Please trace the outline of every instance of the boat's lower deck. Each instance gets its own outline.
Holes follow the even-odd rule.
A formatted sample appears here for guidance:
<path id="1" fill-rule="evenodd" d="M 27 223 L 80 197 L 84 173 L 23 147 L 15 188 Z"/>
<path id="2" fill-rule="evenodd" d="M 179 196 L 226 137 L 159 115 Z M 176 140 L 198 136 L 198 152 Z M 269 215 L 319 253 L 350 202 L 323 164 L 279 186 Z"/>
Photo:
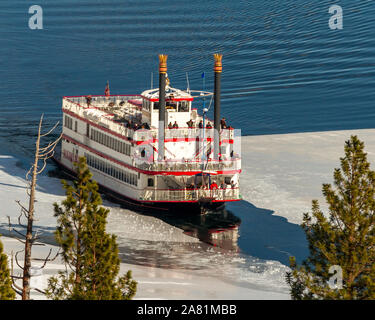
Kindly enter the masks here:
<path id="1" fill-rule="evenodd" d="M 163 190 L 162 192 L 169 194 L 169 199 L 175 199 L 173 200 L 152 200 L 148 197 L 139 199 L 130 196 L 124 193 L 121 188 L 115 188 L 108 186 L 102 178 L 107 178 L 101 173 L 91 167 L 93 178 L 97 181 L 101 192 L 108 196 L 112 200 L 128 207 L 134 210 L 141 211 L 155 210 L 162 211 L 198 214 L 200 214 L 224 208 L 226 201 L 237 201 L 240 199 L 228 200 L 220 199 L 217 194 L 226 190 Z M 55 156 L 53 159 L 64 172 L 72 178 L 76 177 L 73 169 L 62 162 L 60 156 Z M 189 196 L 179 200 L 175 195 L 182 192 L 190 194 Z M 145 190 L 144 193 L 146 195 L 149 190 Z"/>

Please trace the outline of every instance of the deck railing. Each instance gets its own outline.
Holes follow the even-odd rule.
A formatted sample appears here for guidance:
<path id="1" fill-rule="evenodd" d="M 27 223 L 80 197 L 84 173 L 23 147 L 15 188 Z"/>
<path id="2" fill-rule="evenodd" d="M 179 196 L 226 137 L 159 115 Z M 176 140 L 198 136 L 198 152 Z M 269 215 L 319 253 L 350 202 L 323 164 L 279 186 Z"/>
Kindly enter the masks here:
<path id="1" fill-rule="evenodd" d="M 87 106 L 86 97 L 65 97 L 63 101 L 63 108 L 68 110 L 84 118 L 89 117 L 86 112 L 91 108 L 100 110 L 104 107 L 107 107 L 111 102 L 118 106 L 122 101 L 126 102 L 133 99 L 139 99 L 139 96 L 112 96 L 108 97 L 98 96 L 93 96 L 90 107 Z M 115 120 L 106 118 L 105 114 L 105 110 L 102 117 L 90 120 L 94 121 L 108 129 L 125 136 L 137 142 L 148 141 L 158 138 L 158 128 L 151 128 L 150 130 L 142 129 L 135 130 L 126 127 L 125 123 L 120 123 Z M 165 129 L 165 139 L 196 138 L 214 138 L 214 128 L 207 128 L 203 130 L 197 127 L 192 128 L 184 127 L 185 128 L 171 129 Z M 234 129 L 222 129 L 220 132 L 220 136 L 221 140 L 234 139 Z M 132 106 L 129 110 L 135 110 L 136 106 Z M 137 118 L 134 113 L 134 119 Z M 131 114 L 129 117 L 132 118 Z"/>
<path id="2" fill-rule="evenodd" d="M 190 160 L 182 161 L 173 161 L 151 162 L 135 163 L 136 167 L 142 170 L 153 171 L 181 171 L 185 172 L 192 171 L 207 171 L 214 170 L 212 171 L 223 170 L 241 170 L 241 159 L 237 158 L 233 158 L 235 159 L 216 161 L 211 160 L 207 161 L 188 161 Z"/>
<path id="3" fill-rule="evenodd" d="M 204 129 L 196 128 L 185 128 L 171 129 L 165 129 L 165 139 L 187 139 L 191 138 L 195 139 L 197 138 L 201 139 L 214 138 L 214 128 L 207 129 L 209 128 Z M 151 139 L 158 139 L 158 128 L 151 128 L 151 130 L 142 130 L 142 129 L 135 131 L 133 139 L 140 142 L 143 141 L 148 141 Z M 222 129 L 220 132 L 220 136 L 221 140 L 225 140 L 234 139 L 234 129 Z"/>
<path id="4" fill-rule="evenodd" d="M 216 189 L 212 190 L 206 189 L 198 189 L 168 190 L 153 190 L 155 189 L 144 190 L 139 200 L 152 201 L 196 201 L 201 199 L 224 200 L 239 200 L 240 198 L 239 188 L 228 188 L 226 189 Z"/>

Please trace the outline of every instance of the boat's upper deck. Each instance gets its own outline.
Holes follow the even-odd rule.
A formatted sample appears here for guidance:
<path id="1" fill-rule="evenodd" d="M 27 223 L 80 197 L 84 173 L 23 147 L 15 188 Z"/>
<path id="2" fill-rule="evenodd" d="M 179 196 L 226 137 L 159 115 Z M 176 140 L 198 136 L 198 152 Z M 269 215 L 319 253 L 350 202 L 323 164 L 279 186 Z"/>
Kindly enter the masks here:
<path id="1" fill-rule="evenodd" d="M 148 143 L 157 146 L 158 136 L 158 96 L 154 96 L 156 89 L 143 92 L 142 95 L 83 96 L 63 97 L 63 111 L 68 114 L 110 131 L 110 133 L 124 137 L 136 145 Z M 167 154 L 166 160 L 190 159 L 191 168 L 180 167 L 180 163 L 167 164 L 168 169 L 173 168 L 184 171 L 201 167 L 201 157 L 210 150 L 209 141 L 206 150 L 200 150 L 197 154 L 194 148 L 189 151 L 181 145 L 186 143 L 195 144 L 196 139 L 213 141 L 214 129 L 209 124 L 213 122 L 205 118 L 206 128 L 202 129 L 203 117 L 190 105 L 194 97 L 186 95 L 182 97 L 174 93 L 174 97 L 166 96 L 168 118 L 170 127 L 174 122 L 178 123 L 178 128 L 166 128 L 164 138 L 166 142 L 172 142 L 168 149 L 172 152 Z M 238 150 L 232 152 L 227 148 L 227 154 L 223 152 L 220 161 L 211 161 L 207 168 L 218 169 L 230 168 L 238 170 L 240 166 L 240 159 Z M 235 139 L 234 128 L 229 127 L 220 130 L 220 142 L 232 144 Z M 149 170 L 162 170 L 163 168 L 156 167 L 152 160 L 152 166 L 145 169 Z M 173 115 L 179 115 L 180 119 L 175 116 L 175 122 L 170 121 Z M 182 143 L 177 147 L 176 142 Z M 181 95 L 185 95 L 182 90 Z"/>
<path id="2" fill-rule="evenodd" d="M 158 98 L 157 89 L 144 91 L 141 95 L 86 96 L 68 96 L 63 98 L 63 110 L 75 114 L 79 117 L 86 119 L 114 132 L 121 135 L 132 138 L 133 141 L 145 141 L 145 139 L 156 138 L 158 126 Z M 165 139 L 185 137 L 188 135 L 195 136 L 195 131 L 202 129 L 203 121 L 203 116 L 198 114 L 197 109 L 192 108 L 191 104 L 193 97 L 184 91 L 174 89 L 166 96 L 166 108 L 168 115 L 166 126 L 170 128 L 176 123 L 178 125 L 171 130 L 166 130 L 165 135 Z M 229 127 L 220 131 L 221 139 L 233 139 L 233 128 Z M 206 138 L 213 137 L 212 121 L 206 118 L 205 123 L 206 127 L 205 134 Z"/>

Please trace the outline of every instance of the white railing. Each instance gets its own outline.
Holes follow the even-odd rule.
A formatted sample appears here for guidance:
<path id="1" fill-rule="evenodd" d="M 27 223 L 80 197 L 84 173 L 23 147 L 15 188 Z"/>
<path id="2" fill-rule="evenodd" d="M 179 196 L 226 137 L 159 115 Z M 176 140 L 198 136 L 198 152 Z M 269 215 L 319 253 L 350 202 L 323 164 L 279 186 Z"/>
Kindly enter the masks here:
<path id="1" fill-rule="evenodd" d="M 158 190 L 148 189 L 144 190 L 139 200 L 152 201 L 197 201 L 201 199 L 222 200 L 239 200 L 240 198 L 239 188 L 228 188 L 226 189 L 216 189 L 212 190 L 206 189 L 200 189 L 166 190 Z"/>
<path id="2" fill-rule="evenodd" d="M 92 107 L 100 107 L 98 108 L 109 107 L 111 103 L 115 106 L 121 106 L 121 104 L 126 102 L 129 100 L 133 100 L 142 98 L 138 95 L 123 95 L 101 96 L 97 96 L 93 95 L 95 96 L 91 96 L 91 100 L 90 105 Z M 79 96 L 75 97 L 65 97 L 64 100 L 69 100 L 74 103 L 78 104 L 82 107 L 87 107 L 87 101 L 86 96 Z"/>
<path id="3" fill-rule="evenodd" d="M 65 97 L 63 100 L 63 109 L 66 109 L 84 118 L 88 117 L 84 112 L 92 108 L 99 110 L 107 108 L 112 103 L 117 107 L 121 106 L 121 102 L 128 104 L 127 100 L 139 99 L 139 96 L 111 96 L 107 97 L 101 96 L 93 96 L 91 102 L 90 107 L 87 106 L 86 97 Z M 158 128 L 152 128 L 149 130 L 142 129 L 134 130 L 131 128 L 127 128 L 125 124 L 116 122 L 116 120 L 106 118 L 107 111 L 103 110 L 103 115 L 97 119 L 91 117 L 90 120 L 94 121 L 108 129 L 137 141 L 148 141 L 151 139 L 157 139 L 158 135 Z M 165 129 L 165 139 L 194 138 L 214 138 L 214 129 L 201 129 L 197 127 L 193 128 L 189 128 L 170 129 Z M 222 129 L 220 132 L 220 139 L 234 139 L 234 129 Z M 137 109 L 133 105 L 131 109 Z"/>
<path id="4" fill-rule="evenodd" d="M 73 98 L 63 99 L 63 109 L 70 111 L 74 113 L 83 118 L 87 118 L 101 126 L 126 137 L 133 139 L 135 131 L 130 128 L 127 128 L 123 123 L 117 123 L 113 120 L 106 118 L 104 114 L 97 119 L 91 117 L 86 114 L 89 109 L 80 104 L 76 101 L 72 100 Z"/>
<path id="5" fill-rule="evenodd" d="M 199 138 L 200 140 L 209 138 L 214 139 L 214 129 L 187 128 L 180 128 L 178 129 L 165 129 L 165 139 L 187 139 L 192 138 L 194 139 Z M 158 128 L 151 128 L 151 130 L 140 129 L 134 132 L 133 140 L 139 142 L 144 141 L 148 141 L 152 139 L 158 139 Z M 220 132 L 220 139 L 224 140 L 234 139 L 234 130 L 230 129 L 222 129 Z"/>
<path id="6" fill-rule="evenodd" d="M 211 160 L 207 161 L 188 161 L 190 160 L 182 161 L 171 161 L 153 162 L 135 163 L 136 167 L 142 170 L 153 171 L 192 171 L 229 170 L 241 170 L 241 159 L 237 158 L 236 159 L 216 161 Z"/>

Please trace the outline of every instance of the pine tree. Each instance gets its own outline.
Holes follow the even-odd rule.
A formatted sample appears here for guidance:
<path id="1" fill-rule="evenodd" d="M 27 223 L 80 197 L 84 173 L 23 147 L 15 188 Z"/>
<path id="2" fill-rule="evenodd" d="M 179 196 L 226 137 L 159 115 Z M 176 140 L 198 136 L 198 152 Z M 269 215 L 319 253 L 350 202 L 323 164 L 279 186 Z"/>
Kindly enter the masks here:
<path id="1" fill-rule="evenodd" d="M 12 288 L 12 282 L 9 269 L 8 266 L 8 260 L 7 255 L 3 253 L 3 245 L 1 241 L 0 242 L 0 300 L 14 300 L 15 298 L 15 293 L 13 289 Z"/>
<path id="2" fill-rule="evenodd" d="M 54 299 L 99 300 L 129 300 L 136 294 L 137 283 L 132 279 L 131 270 L 125 276 L 118 278 L 120 266 L 120 260 L 118 256 L 118 248 L 115 235 L 106 234 L 106 221 L 109 211 L 101 206 L 102 202 L 98 189 L 97 183 L 91 179 L 92 176 L 87 166 L 85 157 L 81 157 L 76 165 L 77 177 L 72 186 L 65 181 L 63 183 L 67 198 L 63 201 L 61 206 L 55 203 L 55 215 L 58 221 L 56 236 L 57 241 L 61 246 L 63 251 L 62 255 L 64 261 L 72 272 L 60 272 L 58 277 L 49 278 L 47 296 Z"/>
<path id="3" fill-rule="evenodd" d="M 341 158 L 341 169 L 334 169 L 334 188 L 329 184 L 323 184 L 323 194 L 328 205 L 329 213 L 327 218 L 320 209 L 318 201 L 314 200 L 312 204 L 312 214 L 304 214 L 302 226 L 305 232 L 309 245 L 310 256 L 299 267 L 294 257 L 291 258 L 291 272 L 287 272 L 286 279 L 290 287 L 290 292 L 293 299 L 375 299 L 375 172 L 370 170 L 370 166 L 364 148 L 364 144 L 356 136 L 352 136 L 345 144 L 345 157 Z M 331 268 L 336 268 L 337 272 L 342 270 L 342 287 L 339 282 L 335 284 L 332 280 L 339 277 L 339 272 L 334 276 Z"/>

